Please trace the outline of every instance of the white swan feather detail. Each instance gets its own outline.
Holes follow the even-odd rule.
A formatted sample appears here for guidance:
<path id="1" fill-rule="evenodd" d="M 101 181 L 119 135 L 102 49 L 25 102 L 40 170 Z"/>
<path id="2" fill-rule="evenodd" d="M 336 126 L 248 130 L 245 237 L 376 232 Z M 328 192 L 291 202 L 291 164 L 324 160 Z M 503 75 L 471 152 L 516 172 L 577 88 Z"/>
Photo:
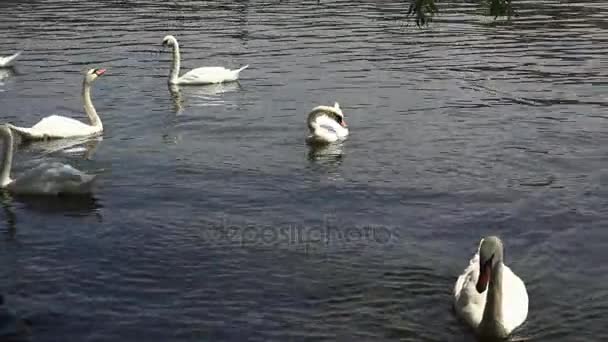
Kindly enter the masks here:
<path id="1" fill-rule="evenodd" d="M 346 139 L 349 133 L 343 113 L 338 102 L 335 102 L 334 106 L 318 106 L 309 111 L 307 123 L 311 134 L 307 138 L 307 142 L 313 144 L 318 143 L 323 144 L 332 143 L 337 141 Z"/>
<path id="2" fill-rule="evenodd" d="M 474 329 L 478 336 L 485 338 L 505 338 L 526 320 L 528 309 L 528 295 L 523 281 L 507 266 L 503 262 L 503 252 L 502 241 L 498 238 L 493 236 L 482 239 L 477 252 L 470 261 L 469 265 L 458 278 L 454 287 L 454 307 L 457 314 L 470 326 Z"/>
<path id="3" fill-rule="evenodd" d="M 12 62 L 21 54 L 21 51 L 10 56 L 4 57 L 0 57 L 0 68 L 7 67 L 9 67 Z"/>
<path id="4" fill-rule="evenodd" d="M 179 77 L 181 60 L 179 45 L 176 38 L 172 35 L 168 35 L 163 38 L 162 45 L 173 48 L 173 58 L 170 71 L 169 79 L 169 83 L 183 85 L 211 84 L 234 81 L 238 80 L 241 71 L 249 67 L 249 64 L 235 70 L 227 69 L 223 67 L 202 67 L 191 70 Z"/>
<path id="5" fill-rule="evenodd" d="M 13 136 L 10 128 L 5 125 L 0 125 L 0 134 L 3 141 L 3 156 L 0 174 L 0 188 L 8 190 L 12 193 L 28 195 L 48 195 L 71 194 L 87 194 L 92 192 L 95 176 L 86 174 L 68 165 L 56 162 L 48 163 L 44 163 L 23 173 L 13 180 L 10 176 L 13 156 Z"/>
<path id="6" fill-rule="evenodd" d="M 53 139 L 83 137 L 97 135 L 103 131 L 103 125 L 91 101 L 91 85 L 95 80 L 106 72 L 106 69 L 89 69 L 84 77 L 82 91 L 82 100 L 84 104 L 84 109 L 89 119 L 90 125 L 74 119 L 58 115 L 52 115 L 44 118 L 30 128 L 26 127 L 21 127 L 10 124 L 7 124 L 25 140 L 32 140 Z"/>

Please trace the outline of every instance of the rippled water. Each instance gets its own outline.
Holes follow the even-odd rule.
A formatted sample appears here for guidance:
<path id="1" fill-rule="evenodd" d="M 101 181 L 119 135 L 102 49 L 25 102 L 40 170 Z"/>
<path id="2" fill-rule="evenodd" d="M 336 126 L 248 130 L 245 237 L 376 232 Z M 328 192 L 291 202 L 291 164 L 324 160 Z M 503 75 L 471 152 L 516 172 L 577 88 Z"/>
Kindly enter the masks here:
<path id="1" fill-rule="evenodd" d="M 600 341 L 608 339 L 608 258 L 606 252 L 608 213 L 608 6 L 605 1 L 516 1 L 519 16 L 512 23 L 488 20 L 477 6 L 461 2 L 440 4 L 441 13 L 430 27 L 420 30 L 403 21 L 407 6 L 401 1 L 100 1 L 0 1 L 0 56 L 24 49 L 14 68 L 0 71 L 0 118 L 26 127 L 52 112 L 84 118 L 79 97 L 82 71 L 92 66 L 109 69 L 94 85 L 93 100 L 106 128 L 102 140 L 66 144 L 33 144 L 21 147 L 14 164 L 16 174 L 44 160 L 60 160 L 101 177 L 94 198 L 14 198 L 4 194 L 0 216 L 0 289 L 11 307 L 31 321 L 34 341 L 264 341 L 337 340 L 470 341 L 474 337 L 451 312 L 451 288 L 483 235 L 500 234 L 505 242 L 507 263 L 527 284 L 530 300 L 529 319 L 516 336 L 538 341 Z M 170 55 L 159 46 L 165 34 L 175 34 L 182 45 L 183 68 L 218 65 L 234 68 L 250 63 L 238 84 L 170 89 L 166 85 Z M 304 143 L 306 114 L 313 106 L 340 101 L 351 129 L 351 137 L 341 146 L 311 152 Z"/>

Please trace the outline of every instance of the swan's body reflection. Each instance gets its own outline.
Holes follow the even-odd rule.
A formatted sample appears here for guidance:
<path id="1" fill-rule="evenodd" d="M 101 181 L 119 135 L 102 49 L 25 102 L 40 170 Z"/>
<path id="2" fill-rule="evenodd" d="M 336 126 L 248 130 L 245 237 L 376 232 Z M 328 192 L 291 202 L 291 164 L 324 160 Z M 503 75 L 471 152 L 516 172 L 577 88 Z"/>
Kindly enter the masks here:
<path id="1" fill-rule="evenodd" d="M 13 236 L 17 232 L 17 228 L 19 221 L 19 215 L 21 210 L 39 212 L 48 215 L 71 216 L 87 216 L 92 215 L 96 217 L 98 221 L 102 222 L 102 216 L 100 210 L 102 206 L 94 195 L 90 194 L 85 194 L 54 197 L 45 196 L 27 195 L 11 194 L 6 191 L 0 190 L 0 201 L 4 214 L 9 235 Z M 26 215 L 28 213 L 21 213 Z"/>
<path id="2" fill-rule="evenodd" d="M 183 111 L 186 100 L 190 106 L 217 106 L 226 104 L 226 100 L 221 97 L 222 94 L 238 90 L 240 89 L 240 84 L 237 82 L 232 82 L 230 83 L 226 83 L 196 86 L 187 86 L 169 85 L 169 89 L 172 99 L 175 112 L 180 113 Z"/>
<path id="3" fill-rule="evenodd" d="M 13 68 L 0 68 L 0 86 L 2 86 L 5 84 L 4 81 L 15 75 L 15 70 L 14 72 Z"/>
<path id="4" fill-rule="evenodd" d="M 334 143 L 332 144 L 310 144 L 309 147 L 308 159 L 316 164 L 320 166 L 329 167 L 333 169 L 339 166 L 342 162 L 344 157 L 343 150 L 343 143 Z"/>

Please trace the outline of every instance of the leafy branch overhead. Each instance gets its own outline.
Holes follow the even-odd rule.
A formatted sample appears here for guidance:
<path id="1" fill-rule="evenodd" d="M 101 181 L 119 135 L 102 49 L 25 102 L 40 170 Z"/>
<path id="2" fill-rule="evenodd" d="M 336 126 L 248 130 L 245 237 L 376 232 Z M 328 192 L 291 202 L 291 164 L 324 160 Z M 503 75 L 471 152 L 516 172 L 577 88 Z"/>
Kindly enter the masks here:
<path id="1" fill-rule="evenodd" d="M 418 27 L 423 26 L 428 24 L 432 19 L 434 15 L 438 13 L 438 9 L 436 5 L 436 0 L 410 0 L 410 3 L 407 14 L 408 18 L 413 17 Z M 513 11 L 511 3 L 511 0 L 476 0 L 478 1 L 488 8 L 488 13 L 490 16 L 494 16 L 495 19 L 500 16 L 505 16 L 509 18 L 513 15 Z"/>

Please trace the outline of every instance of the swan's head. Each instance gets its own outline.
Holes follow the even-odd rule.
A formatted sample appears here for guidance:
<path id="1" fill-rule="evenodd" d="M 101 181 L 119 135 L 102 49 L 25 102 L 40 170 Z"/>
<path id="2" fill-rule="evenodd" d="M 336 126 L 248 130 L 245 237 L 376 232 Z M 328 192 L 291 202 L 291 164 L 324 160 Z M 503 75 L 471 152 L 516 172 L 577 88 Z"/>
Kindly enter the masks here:
<path id="1" fill-rule="evenodd" d="M 176 45 L 177 41 L 175 37 L 171 35 L 168 35 L 163 38 L 162 45 L 165 47 L 172 47 Z"/>
<path id="2" fill-rule="evenodd" d="M 347 127 L 343 112 L 341 110 L 340 106 L 338 102 L 335 102 L 333 108 L 334 108 L 335 116 L 334 118 L 341 126 L 346 127 Z"/>
<path id="3" fill-rule="evenodd" d="M 503 261 L 503 245 L 501 240 L 495 236 L 490 236 L 482 239 L 479 250 L 479 269 L 480 271 L 478 280 L 476 286 L 476 288 L 479 293 L 483 293 L 486 289 L 491 278 L 492 273 L 496 268 L 496 266 Z"/>
<path id="4" fill-rule="evenodd" d="M 106 69 L 100 68 L 93 68 L 95 69 L 90 69 L 86 72 L 85 77 L 85 81 L 88 83 L 90 83 L 96 80 L 99 76 L 103 75 L 106 71 Z"/>

